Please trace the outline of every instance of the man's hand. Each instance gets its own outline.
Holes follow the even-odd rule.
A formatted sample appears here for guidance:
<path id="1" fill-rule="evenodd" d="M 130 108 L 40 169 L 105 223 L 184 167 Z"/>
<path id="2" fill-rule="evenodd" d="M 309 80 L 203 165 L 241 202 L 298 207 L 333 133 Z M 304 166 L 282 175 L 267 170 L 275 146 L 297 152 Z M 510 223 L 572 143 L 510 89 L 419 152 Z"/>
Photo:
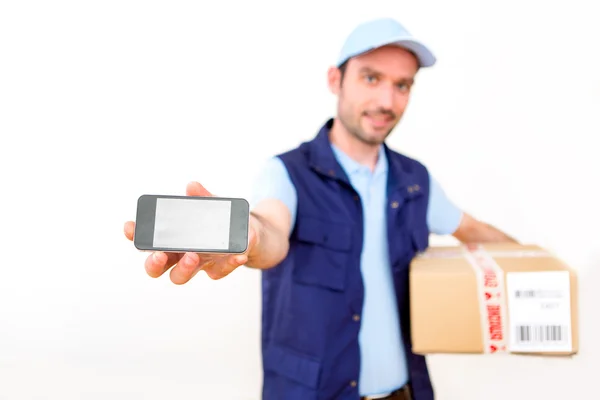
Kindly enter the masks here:
<path id="1" fill-rule="evenodd" d="M 211 279 L 220 279 L 228 275 L 237 268 L 245 264 L 248 260 L 248 254 L 256 244 L 258 237 L 252 218 L 249 227 L 249 243 L 247 251 L 243 254 L 227 255 L 219 254 L 173 253 L 155 252 L 149 255 L 145 262 L 145 268 L 148 275 L 155 278 L 162 276 L 167 270 L 171 269 L 170 274 L 171 281 L 176 284 L 185 284 L 201 270 L 205 271 Z M 186 196 L 213 196 L 202 185 L 196 182 L 193 182 L 187 185 Z M 125 223 L 124 229 L 125 235 L 129 240 L 133 241 L 135 224 L 132 220 Z"/>

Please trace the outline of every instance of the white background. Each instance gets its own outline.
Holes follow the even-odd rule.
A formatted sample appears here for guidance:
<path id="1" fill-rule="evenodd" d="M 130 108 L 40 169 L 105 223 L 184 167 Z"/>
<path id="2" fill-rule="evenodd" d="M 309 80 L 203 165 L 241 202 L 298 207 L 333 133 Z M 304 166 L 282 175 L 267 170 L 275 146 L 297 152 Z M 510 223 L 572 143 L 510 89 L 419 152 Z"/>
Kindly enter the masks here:
<path id="1" fill-rule="evenodd" d="M 0 214 L 0 399 L 259 399 L 261 372 L 259 345 L 260 299 L 259 272 L 243 269 L 216 283 L 201 274 L 184 287 L 145 276 L 144 258 L 122 234 L 123 222 L 134 218 L 137 197 L 144 193 L 183 194 L 188 180 L 198 180 L 219 196 L 249 196 L 253 178 L 267 158 L 311 138 L 332 112 L 335 100 L 326 89 L 326 69 L 335 59 L 345 35 L 358 22 L 374 16 L 395 16 L 432 47 L 439 58 L 437 67 L 421 72 L 407 114 L 388 144 L 426 163 L 453 199 L 465 209 L 522 240 L 543 245 L 572 265 L 580 275 L 581 352 L 573 358 L 441 355 L 429 358 L 438 400 L 463 400 L 592 398 L 597 395 L 596 372 L 600 356 L 597 288 L 600 277 L 600 195 L 597 186 L 600 163 L 598 153 L 600 94 L 597 7 L 594 1 L 379 1 L 259 2 L 139 1 L 14 1 L 0 4 L 0 116 L 2 191 Z"/>

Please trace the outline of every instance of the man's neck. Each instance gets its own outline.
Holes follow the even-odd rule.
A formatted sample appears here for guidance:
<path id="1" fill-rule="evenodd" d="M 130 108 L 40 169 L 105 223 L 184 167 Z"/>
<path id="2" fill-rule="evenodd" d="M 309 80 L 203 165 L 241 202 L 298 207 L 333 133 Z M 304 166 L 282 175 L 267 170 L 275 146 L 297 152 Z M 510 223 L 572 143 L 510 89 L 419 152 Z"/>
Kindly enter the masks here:
<path id="1" fill-rule="evenodd" d="M 360 164 L 366 166 L 372 171 L 374 170 L 378 160 L 380 145 L 370 145 L 361 141 L 348 132 L 339 120 L 335 119 L 330 132 L 330 141 L 337 147 L 351 158 Z"/>

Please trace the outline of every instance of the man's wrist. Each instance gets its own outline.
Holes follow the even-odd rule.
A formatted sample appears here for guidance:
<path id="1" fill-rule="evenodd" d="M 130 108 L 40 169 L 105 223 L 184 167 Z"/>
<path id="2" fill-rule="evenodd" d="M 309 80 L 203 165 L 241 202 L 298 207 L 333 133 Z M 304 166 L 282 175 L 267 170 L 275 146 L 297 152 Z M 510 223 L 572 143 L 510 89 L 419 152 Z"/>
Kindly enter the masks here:
<path id="1" fill-rule="evenodd" d="M 249 260 L 256 257 L 256 253 L 258 252 L 259 245 L 263 230 L 263 225 L 260 217 L 255 214 L 256 213 L 251 212 L 249 218 L 249 244 L 247 253 Z"/>

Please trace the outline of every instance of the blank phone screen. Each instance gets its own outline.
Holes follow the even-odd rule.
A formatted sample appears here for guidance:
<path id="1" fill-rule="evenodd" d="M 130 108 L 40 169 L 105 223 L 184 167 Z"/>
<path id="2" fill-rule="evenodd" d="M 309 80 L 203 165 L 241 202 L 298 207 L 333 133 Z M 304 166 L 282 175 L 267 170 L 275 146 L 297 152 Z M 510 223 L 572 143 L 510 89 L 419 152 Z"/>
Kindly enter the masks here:
<path id="1" fill-rule="evenodd" d="M 210 200 L 173 199 L 157 198 L 153 244 L 155 247 L 172 248 L 190 248 L 203 249 L 226 250 L 229 246 L 231 207 L 231 201 Z"/>

